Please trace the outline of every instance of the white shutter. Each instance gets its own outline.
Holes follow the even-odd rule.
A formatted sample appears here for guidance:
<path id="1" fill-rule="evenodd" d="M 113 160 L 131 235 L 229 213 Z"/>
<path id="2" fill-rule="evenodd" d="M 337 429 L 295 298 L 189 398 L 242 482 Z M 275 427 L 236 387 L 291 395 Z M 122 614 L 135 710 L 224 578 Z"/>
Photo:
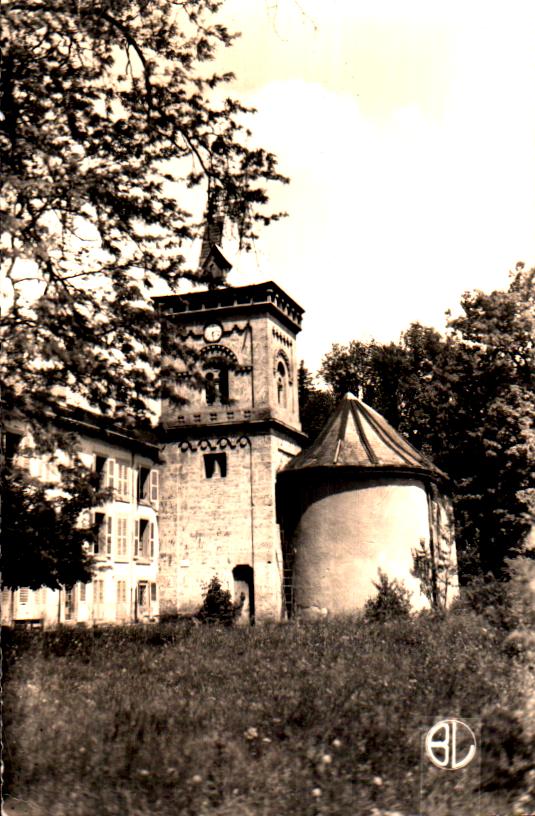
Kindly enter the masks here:
<path id="1" fill-rule="evenodd" d="M 115 459 L 107 459 L 107 471 L 106 486 L 112 488 L 115 486 Z"/>
<path id="2" fill-rule="evenodd" d="M 158 502 L 159 494 L 159 474 L 158 470 L 152 469 L 150 476 L 151 481 L 150 484 L 150 496 L 151 502 Z"/>

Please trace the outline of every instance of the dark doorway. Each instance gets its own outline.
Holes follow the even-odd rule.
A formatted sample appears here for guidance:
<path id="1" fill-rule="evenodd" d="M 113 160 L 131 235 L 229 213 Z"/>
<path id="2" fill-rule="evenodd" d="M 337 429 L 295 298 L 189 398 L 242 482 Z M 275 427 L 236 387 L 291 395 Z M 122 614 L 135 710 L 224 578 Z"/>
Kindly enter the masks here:
<path id="1" fill-rule="evenodd" d="M 233 570 L 234 592 L 234 604 L 241 604 L 241 615 L 237 618 L 237 623 L 242 625 L 253 624 L 255 615 L 254 582 L 254 572 L 252 567 L 248 565 L 237 565 Z"/>

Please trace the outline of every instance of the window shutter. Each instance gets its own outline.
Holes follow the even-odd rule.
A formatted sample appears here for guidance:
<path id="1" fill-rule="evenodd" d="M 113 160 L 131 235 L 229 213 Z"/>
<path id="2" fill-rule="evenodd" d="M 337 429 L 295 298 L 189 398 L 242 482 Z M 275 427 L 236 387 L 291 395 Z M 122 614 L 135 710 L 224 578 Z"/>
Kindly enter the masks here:
<path id="1" fill-rule="evenodd" d="M 150 483 L 151 487 L 150 492 L 150 496 L 151 502 L 157 502 L 159 497 L 159 474 L 158 470 L 152 469 L 150 477 L 151 481 Z"/>
<path id="2" fill-rule="evenodd" d="M 154 559 L 155 547 L 155 525 L 151 521 L 150 526 L 150 557 Z"/>
<path id="3" fill-rule="evenodd" d="M 135 519 L 134 540 L 134 555 L 135 557 L 139 555 L 140 535 L 140 523 L 139 519 Z"/>
<path id="4" fill-rule="evenodd" d="M 116 485 L 114 483 L 115 469 L 115 460 L 111 459 L 107 459 L 107 473 L 106 486 L 112 488 Z"/>
<path id="5" fill-rule="evenodd" d="M 112 550 L 113 528 L 113 520 L 111 516 L 106 516 L 106 551 L 108 555 L 111 555 Z"/>

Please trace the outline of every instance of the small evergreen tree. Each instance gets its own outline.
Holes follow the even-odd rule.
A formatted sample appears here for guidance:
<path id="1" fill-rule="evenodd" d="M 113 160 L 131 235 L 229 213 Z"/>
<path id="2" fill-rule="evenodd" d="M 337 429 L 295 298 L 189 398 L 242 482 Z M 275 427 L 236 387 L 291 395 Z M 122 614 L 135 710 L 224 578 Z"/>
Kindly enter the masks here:
<path id="1" fill-rule="evenodd" d="M 195 618 L 203 623 L 210 624 L 221 624 L 227 626 L 232 626 L 236 616 L 236 609 L 232 601 L 231 595 L 229 591 L 222 588 L 221 583 L 216 575 L 211 580 L 206 589 L 201 607 Z"/>
<path id="2" fill-rule="evenodd" d="M 364 616 L 367 621 L 384 621 L 399 618 L 408 618 L 411 612 L 410 593 L 408 589 L 400 582 L 396 579 L 390 579 L 380 568 L 378 571 L 379 577 L 378 581 L 373 583 L 377 590 L 377 595 L 373 598 L 369 598 L 366 602 L 364 610 Z"/>

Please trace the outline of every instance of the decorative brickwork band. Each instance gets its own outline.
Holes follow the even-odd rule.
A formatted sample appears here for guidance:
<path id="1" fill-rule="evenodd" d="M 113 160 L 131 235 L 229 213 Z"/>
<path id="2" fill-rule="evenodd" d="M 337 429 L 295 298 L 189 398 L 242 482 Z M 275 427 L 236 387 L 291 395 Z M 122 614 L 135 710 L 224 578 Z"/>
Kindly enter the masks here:
<path id="1" fill-rule="evenodd" d="M 192 441 L 188 440 L 180 443 L 179 446 L 181 452 L 196 452 L 199 450 L 204 452 L 208 451 L 212 451 L 241 448 L 250 447 L 251 443 L 248 436 L 243 435 L 235 440 L 230 439 L 227 437 L 223 437 L 216 440 L 211 440 L 204 438 L 197 441 Z"/>

